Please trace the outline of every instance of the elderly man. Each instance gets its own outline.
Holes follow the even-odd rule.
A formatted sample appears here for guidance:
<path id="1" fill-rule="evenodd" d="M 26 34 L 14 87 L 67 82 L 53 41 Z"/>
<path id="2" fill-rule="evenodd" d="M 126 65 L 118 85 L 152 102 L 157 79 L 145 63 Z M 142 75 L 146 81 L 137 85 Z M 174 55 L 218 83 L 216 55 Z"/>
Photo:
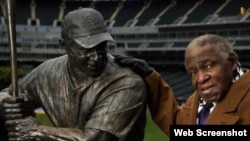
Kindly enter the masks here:
<path id="1" fill-rule="evenodd" d="M 192 85 L 196 91 L 187 99 L 186 103 L 180 106 L 176 103 L 172 89 L 164 80 L 159 73 L 152 68 L 150 68 L 146 62 L 142 60 L 134 58 L 122 56 L 117 56 L 115 60 L 121 64 L 119 65 L 131 67 L 136 72 L 145 78 L 147 84 L 148 84 L 152 99 L 149 102 L 149 108 L 153 119 L 160 128 L 168 135 L 170 135 L 170 125 L 181 125 L 185 124 L 194 125 L 198 124 L 201 125 L 205 124 L 228 125 L 237 125 L 250 124 L 250 112 L 249 108 L 250 98 L 250 73 L 249 69 L 241 67 L 237 55 L 228 41 L 217 35 L 207 34 L 198 37 L 192 40 L 187 47 L 185 53 L 185 67 L 192 80 Z M 205 120 L 203 115 L 209 114 Z"/>
<path id="2" fill-rule="evenodd" d="M 24 141 L 28 140 L 61 141 L 136 141 L 143 141 L 146 119 L 145 115 L 146 111 L 146 89 L 143 79 L 128 68 L 122 68 L 114 62 L 114 57 L 106 52 L 107 41 L 115 42 L 106 29 L 102 15 L 97 10 L 89 8 L 80 8 L 66 14 L 62 24 L 61 37 L 59 42 L 60 46 L 65 49 L 66 55 L 55 58 L 45 61 L 19 81 L 19 90 L 22 102 L 9 96 L 10 89 L 7 88 L 0 93 L 0 106 L 5 112 L 1 113 L 5 118 L 10 140 L 17 140 Z M 26 116 L 26 114 L 41 106 L 44 110 L 55 127 L 50 127 L 39 124 L 33 116 Z"/>

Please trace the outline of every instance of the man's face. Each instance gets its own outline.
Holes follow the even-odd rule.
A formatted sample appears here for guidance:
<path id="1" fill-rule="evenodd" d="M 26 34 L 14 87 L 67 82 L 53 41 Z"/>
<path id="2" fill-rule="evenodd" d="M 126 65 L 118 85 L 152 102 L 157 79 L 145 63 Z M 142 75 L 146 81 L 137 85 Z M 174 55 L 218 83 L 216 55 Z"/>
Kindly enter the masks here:
<path id="1" fill-rule="evenodd" d="M 90 76 L 95 77 L 100 75 L 105 67 L 107 63 L 107 57 L 106 46 L 106 42 L 103 42 L 92 48 L 84 48 L 80 46 L 80 45 L 73 41 L 72 41 L 69 46 L 66 50 L 68 54 L 70 62 L 75 69 L 76 70 L 84 73 Z"/>
<path id="2" fill-rule="evenodd" d="M 192 84 L 195 89 L 201 97 L 202 98 L 207 102 L 214 102 L 219 101 L 222 96 L 226 94 L 229 89 L 231 85 L 232 81 L 234 66 L 231 60 L 232 59 L 224 59 L 217 53 L 216 52 L 210 45 L 205 45 L 207 46 L 200 47 L 198 46 L 194 48 L 188 50 L 185 54 L 185 64 L 186 62 L 187 71 L 190 75 L 192 80 Z"/>

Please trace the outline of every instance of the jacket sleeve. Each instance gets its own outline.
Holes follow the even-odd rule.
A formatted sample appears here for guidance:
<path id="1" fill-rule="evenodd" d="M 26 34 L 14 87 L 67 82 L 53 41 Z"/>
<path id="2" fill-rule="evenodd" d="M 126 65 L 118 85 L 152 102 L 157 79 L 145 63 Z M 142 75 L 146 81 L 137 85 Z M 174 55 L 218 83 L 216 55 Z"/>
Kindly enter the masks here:
<path id="1" fill-rule="evenodd" d="M 174 93 L 172 89 L 156 70 L 153 70 L 153 73 L 145 78 L 149 91 L 149 102 L 148 104 L 152 119 L 158 126 L 162 131 L 168 135 L 170 135 L 170 125 L 175 123 L 176 116 L 178 111 L 178 105 L 176 101 L 175 100 Z"/>

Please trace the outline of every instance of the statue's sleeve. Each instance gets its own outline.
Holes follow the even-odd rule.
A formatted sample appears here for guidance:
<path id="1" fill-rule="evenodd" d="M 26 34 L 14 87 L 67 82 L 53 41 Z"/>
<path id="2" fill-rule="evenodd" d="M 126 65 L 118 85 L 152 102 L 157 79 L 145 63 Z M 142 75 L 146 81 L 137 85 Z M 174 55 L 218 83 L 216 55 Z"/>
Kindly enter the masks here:
<path id="1" fill-rule="evenodd" d="M 99 98 L 95 107 L 94 112 L 91 116 L 85 127 L 88 128 L 93 128 L 103 130 L 113 134 L 120 138 L 125 137 L 137 121 L 145 112 L 145 107 L 147 98 L 145 85 L 142 79 L 136 77 L 132 78 L 125 78 L 118 81 L 113 84 L 115 85 L 110 86 L 103 95 Z"/>
<path id="2" fill-rule="evenodd" d="M 96 103 L 93 109 L 89 119 L 86 123 L 83 129 L 70 128 L 68 127 L 63 128 L 53 127 L 49 127 L 41 125 L 39 128 L 37 136 L 41 139 L 50 140 L 66 140 L 97 141 L 113 141 L 124 140 L 134 126 L 139 121 L 141 116 L 145 117 L 146 102 L 147 98 L 145 84 L 141 78 L 128 77 L 110 84 L 110 86 L 96 99 Z"/>

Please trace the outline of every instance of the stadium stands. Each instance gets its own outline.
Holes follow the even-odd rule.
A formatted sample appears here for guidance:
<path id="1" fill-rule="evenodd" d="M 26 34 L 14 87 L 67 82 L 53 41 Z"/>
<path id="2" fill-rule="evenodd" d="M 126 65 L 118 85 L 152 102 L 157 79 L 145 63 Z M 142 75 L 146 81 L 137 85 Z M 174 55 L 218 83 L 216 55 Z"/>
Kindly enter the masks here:
<path id="1" fill-rule="evenodd" d="M 17 54 L 18 64 L 25 66 L 30 65 L 35 66 L 47 59 L 58 56 L 65 53 L 58 47 L 58 40 L 60 36 L 60 29 L 61 21 L 64 15 L 71 10 L 80 7 L 93 7 L 103 13 L 105 21 L 109 31 L 117 41 L 117 44 L 109 44 L 108 49 L 111 54 L 125 54 L 144 59 L 152 66 L 161 72 L 168 83 L 172 86 L 177 98 L 181 104 L 193 90 L 189 79 L 185 72 L 183 61 L 183 55 L 186 46 L 191 39 L 199 35 L 206 33 L 212 33 L 220 35 L 226 38 L 231 42 L 239 56 L 243 66 L 250 66 L 250 57 L 248 57 L 250 50 L 250 3 L 245 0 L 83 0 L 16 0 L 16 4 Z M 1 64 L 8 64 L 9 56 L 8 41 L 4 0 L 0 0 L 0 60 Z"/>

